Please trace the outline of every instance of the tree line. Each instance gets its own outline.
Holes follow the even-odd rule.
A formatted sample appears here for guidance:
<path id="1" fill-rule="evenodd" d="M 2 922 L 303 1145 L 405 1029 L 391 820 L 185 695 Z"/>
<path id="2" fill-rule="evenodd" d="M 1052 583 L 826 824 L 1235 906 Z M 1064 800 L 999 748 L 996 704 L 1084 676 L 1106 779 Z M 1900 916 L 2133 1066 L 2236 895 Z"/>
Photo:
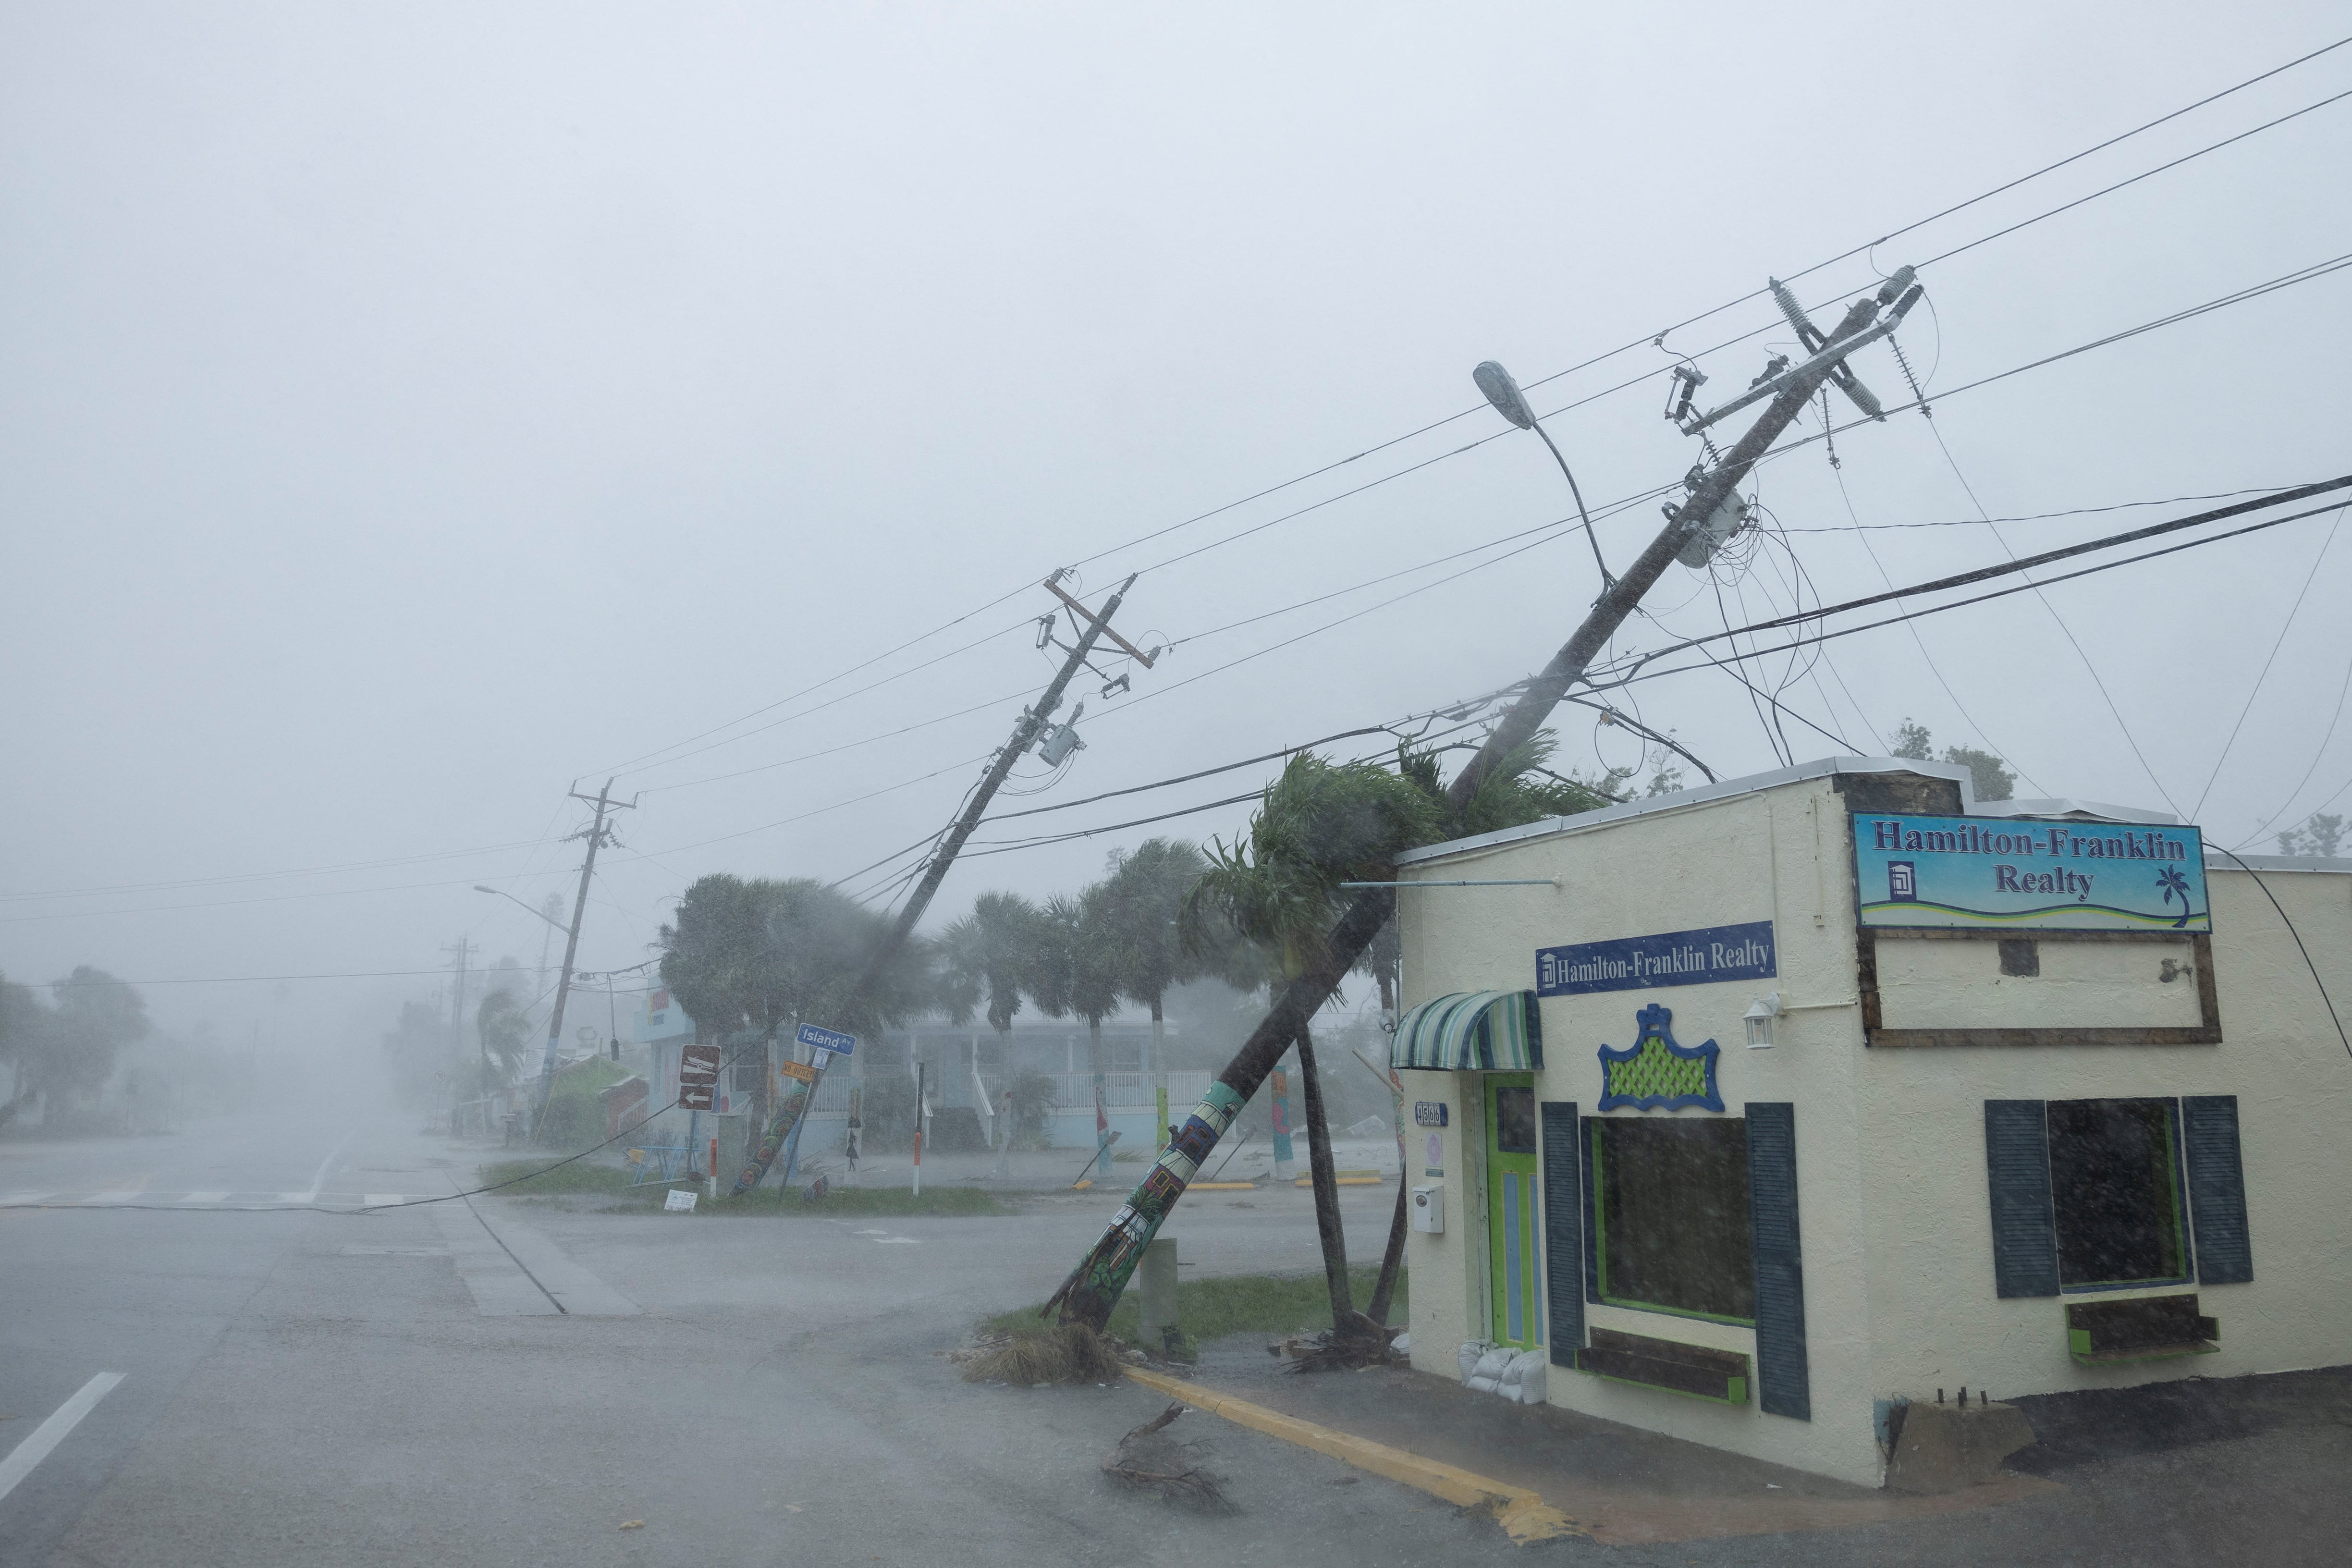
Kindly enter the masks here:
<path id="1" fill-rule="evenodd" d="M 11 1092 L 0 1108 L 0 1128 L 37 1104 L 47 1123 L 93 1103 L 113 1072 L 120 1050 L 149 1035 L 150 1026 L 143 999 L 132 986 L 100 969 L 82 964 L 47 988 L 51 1000 L 45 1000 L 37 988 L 0 977 L 0 1060 L 13 1067 Z"/>

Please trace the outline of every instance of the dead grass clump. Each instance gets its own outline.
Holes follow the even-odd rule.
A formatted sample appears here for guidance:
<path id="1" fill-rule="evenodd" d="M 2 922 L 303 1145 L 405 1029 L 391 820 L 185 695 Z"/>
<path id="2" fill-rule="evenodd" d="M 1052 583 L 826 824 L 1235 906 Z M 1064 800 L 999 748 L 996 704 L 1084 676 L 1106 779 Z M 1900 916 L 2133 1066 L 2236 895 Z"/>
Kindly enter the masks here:
<path id="1" fill-rule="evenodd" d="M 962 1377 L 971 1382 L 1001 1382 L 1019 1386 L 1050 1384 L 1076 1384 L 1111 1383 L 1122 1377 L 1126 1363 L 1110 1341 L 1083 1322 L 1075 1321 L 1003 1336 L 995 1343 L 983 1345 L 962 1363 Z"/>

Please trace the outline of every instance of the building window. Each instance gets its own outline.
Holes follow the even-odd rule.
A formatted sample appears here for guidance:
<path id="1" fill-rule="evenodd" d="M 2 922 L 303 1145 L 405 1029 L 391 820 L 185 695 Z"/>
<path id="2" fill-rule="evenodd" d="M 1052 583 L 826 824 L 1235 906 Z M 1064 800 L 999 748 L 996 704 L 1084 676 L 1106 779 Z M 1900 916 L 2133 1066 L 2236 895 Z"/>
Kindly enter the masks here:
<path id="1" fill-rule="evenodd" d="M 1590 1119 L 1596 1297 L 1602 1303 L 1751 1325 L 1755 1320 L 1755 1291 L 1746 1123 L 1736 1118 L 1645 1120 L 1609 1117 Z"/>
<path id="2" fill-rule="evenodd" d="M 2188 1278 L 2175 1101 L 2165 1099 L 2053 1100 L 2047 1105 L 2050 1177 L 2062 1290 L 2182 1282 Z"/>
<path id="3" fill-rule="evenodd" d="M 1497 1088 L 1495 1091 L 1496 1148 L 1500 1152 L 1528 1154 L 1537 1153 L 1535 1091 L 1530 1088 Z"/>

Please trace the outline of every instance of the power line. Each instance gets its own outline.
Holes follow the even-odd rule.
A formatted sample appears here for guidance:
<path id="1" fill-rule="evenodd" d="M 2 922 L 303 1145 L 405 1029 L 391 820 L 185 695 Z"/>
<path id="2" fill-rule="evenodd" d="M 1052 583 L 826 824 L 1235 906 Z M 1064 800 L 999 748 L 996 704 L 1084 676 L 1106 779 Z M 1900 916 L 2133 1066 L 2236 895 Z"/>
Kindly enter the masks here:
<path id="1" fill-rule="evenodd" d="M 1914 611 L 1854 626 L 1796 637 L 1778 647 L 1734 658 L 1759 658 L 2032 591 L 2038 584 L 2029 582 L 1976 596 Z M 2044 579 L 2043 586 L 2109 571 L 2249 534 L 2339 509 L 2334 506 L 2324 506 Z M 1607 689 L 1699 668 L 1699 665 L 1675 666 L 1660 671 L 1643 668 L 1650 660 L 1675 651 L 1696 651 L 1696 643 L 1718 639 L 1703 637 L 1678 648 L 1660 649 L 1637 660 L 1634 673 L 1612 680 L 1588 682 L 1593 689 Z M 1849 605 L 1784 619 L 1776 624 L 1785 626 L 1792 619 L 1810 619 L 1853 606 Z M 2015 567 L 1993 567 L 1975 575 L 1986 577 L 2008 574 Z M 1937 584 L 1924 584 L 1899 592 L 1906 596 L 1930 590 Z M 2108 540 L 2082 546 L 2082 550 L 2101 548 L 2114 542 Z M 1712 663 L 1712 659 L 1701 653 L 1702 661 Z M 1875 595 L 1877 601 L 1895 595 Z"/>
<path id="2" fill-rule="evenodd" d="M 2031 183 L 2086 158 L 2351 44 L 2348 37 L 2309 52 L 2038 168 L 1787 276 L 1782 281 L 1795 281 L 1869 251 L 1894 239 Z M 1074 567 L 1083 566 L 1196 524 L 1321 476 L 1478 412 L 1485 405 L 1473 405 L 1238 499 L 1127 540 L 1069 563 Z M 636 764 L 719 733 L 745 720 L 812 693 L 930 638 L 1028 591 L 1026 580 L 1019 586 L 871 658 L 766 706 L 669 745 L 643 753 L 602 771 L 635 770 Z M 2340 100 L 2340 94 L 2216 142 L 2139 174 L 1946 252 L 1931 260 L 1944 260 L 2174 167 Z M 1543 385 L 1652 342 L 1662 343 L 1666 336 L 1766 295 L 1766 290 L 1752 290 L 1682 321 L 1651 337 L 1640 338 L 1526 384 L 1529 387 Z M 1497 433 L 1288 515 L 1294 517 L 1472 449 L 1507 432 Z M 1592 395 L 1604 396 L 1664 373 L 1661 369 Z M 1144 570 L 1153 570 L 1201 552 L 1191 550 Z M 1262 531 L 1272 523 L 1256 526 L 1218 542 L 1225 543 Z M 1758 334 L 1751 331 L 1706 353 L 1712 353 Z M 1592 400 L 1590 396 L 1554 411 L 1555 415 Z"/>
<path id="3" fill-rule="evenodd" d="M 2327 532 L 2273 646 L 2222 747 L 2208 780 L 2187 820 L 2196 821 L 2269 673 L 2336 536 L 2345 510 L 2339 507 Z"/>
<path id="4" fill-rule="evenodd" d="M 833 755 L 897 737 L 1033 696 L 1043 688 L 1031 686 L 887 731 L 813 752 L 724 773 L 647 787 L 643 793 L 660 793 L 732 779 Z"/>
<path id="5" fill-rule="evenodd" d="M 1033 624 L 1028 618 L 1021 621 L 862 687 L 839 694 L 822 702 L 750 731 L 633 769 L 615 776 L 624 776 L 661 767 L 728 745 L 735 744 L 752 736 L 794 722 L 952 658 L 959 657 Z M 677 784 L 648 786 L 645 793 L 685 787 L 692 784 L 711 782 L 711 779 L 698 779 Z M 750 768 L 732 773 L 715 775 L 719 778 L 740 777 L 742 773 L 762 771 L 759 768 Z M 780 702 L 757 711 L 768 711 Z M 770 767 L 784 764 L 771 763 Z"/>

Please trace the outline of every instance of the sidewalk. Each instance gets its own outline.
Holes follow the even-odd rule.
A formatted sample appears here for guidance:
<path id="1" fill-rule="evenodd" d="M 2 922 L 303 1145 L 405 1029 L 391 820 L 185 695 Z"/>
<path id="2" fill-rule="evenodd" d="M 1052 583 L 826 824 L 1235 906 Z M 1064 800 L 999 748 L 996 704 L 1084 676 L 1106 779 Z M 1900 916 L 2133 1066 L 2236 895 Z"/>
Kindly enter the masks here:
<path id="1" fill-rule="evenodd" d="M 1517 1406 L 1435 1375 L 1400 1368 L 1375 1368 L 1353 1373 L 1289 1374 L 1258 1345 L 1228 1343 L 1207 1350 L 1189 1380 L 1272 1409 L 1535 1491 L 1599 1542 L 1610 1545 L 1659 1544 L 1928 1520 L 2064 1489 L 2053 1480 L 2009 1474 L 1966 1491 L 1938 1497 L 1910 1497 L 1862 1488 L 1549 1406 Z"/>

